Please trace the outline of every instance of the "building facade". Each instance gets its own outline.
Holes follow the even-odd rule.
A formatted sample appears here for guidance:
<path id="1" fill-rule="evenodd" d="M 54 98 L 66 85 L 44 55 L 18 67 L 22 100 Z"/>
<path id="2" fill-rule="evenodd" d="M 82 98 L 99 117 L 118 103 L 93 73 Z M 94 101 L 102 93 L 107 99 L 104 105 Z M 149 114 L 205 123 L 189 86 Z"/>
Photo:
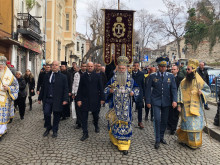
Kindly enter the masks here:
<path id="1" fill-rule="evenodd" d="M 165 45 L 165 53 L 169 58 L 172 63 L 174 63 L 178 61 L 180 57 L 183 58 L 185 58 L 186 48 L 185 44 L 185 40 L 183 37 L 180 42 L 180 54 L 178 54 L 178 44 L 176 40 L 173 41 Z"/>
<path id="2" fill-rule="evenodd" d="M 5 56 L 10 62 L 12 58 L 12 51 L 14 46 L 12 45 L 19 45 L 19 42 L 14 39 L 13 32 L 13 17 L 14 5 L 14 1 L 12 0 L 0 0 L 0 56 Z M 13 65 L 15 64 L 14 62 Z"/>
<path id="3" fill-rule="evenodd" d="M 25 73 L 26 69 L 30 69 L 33 74 L 34 74 L 36 80 L 38 76 L 43 63 L 42 61 L 44 57 L 45 35 L 45 28 L 46 4 L 44 0 L 36 0 L 34 5 L 32 9 L 28 8 L 28 7 L 25 0 L 17 0 L 15 1 L 14 2 L 14 23 L 13 34 L 20 44 L 19 46 L 14 46 L 13 48 L 12 59 L 12 64 L 15 63 L 16 68 L 23 73 Z"/>
<path id="4" fill-rule="evenodd" d="M 46 48 L 46 59 L 49 60 L 54 61 L 52 60 L 64 61 L 68 62 L 69 66 L 74 60 L 75 55 L 76 35 L 76 0 L 47 0 L 47 26 L 46 33 L 47 37 Z"/>
<path id="5" fill-rule="evenodd" d="M 82 59 L 88 50 L 88 47 L 89 45 L 87 41 L 85 36 L 82 34 L 77 32 L 76 35 L 76 40 L 75 51 L 76 49 L 75 54 L 75 56 L 73 60 L 75 60 L 72 62 L 77 62 L 77 64 L 81 64 Z"/>

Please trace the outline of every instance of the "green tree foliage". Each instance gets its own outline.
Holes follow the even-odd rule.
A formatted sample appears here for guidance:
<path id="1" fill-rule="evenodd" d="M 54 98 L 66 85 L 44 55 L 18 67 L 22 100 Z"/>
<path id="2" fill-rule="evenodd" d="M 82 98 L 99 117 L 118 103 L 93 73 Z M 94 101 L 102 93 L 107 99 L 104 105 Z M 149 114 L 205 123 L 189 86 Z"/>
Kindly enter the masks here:
<path id="1" fill-rule="evenodd" d="M 34 6 L 36 2 L 35 0 L 27 0 L 25 1 L 26 5 L 26 8 L 28 12 L 29 13 Z"/>
<path id="2" fill-rule="evenodd" d="M 220 23 L 218 19 L 217 21 L 214 12 L 214 10 L 208 10 L 202 3 L 198 9 L 198 15 L 196 15 L 196 9 L 194 8 L 188 10 L 188 20 L 185 27 L 185 32 L 186 30 L 185 37 L 185 41 L 186 45 L 189 44 L 191 45 L 194 50 L 196 50 L 198 46 L 204 39 L 208 39 L 210 43 L 210 50 L 211 52 L 214 45 L 215 45 L 217 40 L 220 39 Z"/>

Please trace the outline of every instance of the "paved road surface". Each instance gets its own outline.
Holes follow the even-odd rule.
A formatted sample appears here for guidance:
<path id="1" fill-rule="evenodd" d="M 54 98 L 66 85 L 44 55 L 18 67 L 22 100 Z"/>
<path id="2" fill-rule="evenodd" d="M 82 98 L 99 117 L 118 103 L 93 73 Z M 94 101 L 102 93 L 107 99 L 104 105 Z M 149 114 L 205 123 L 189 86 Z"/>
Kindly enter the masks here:
<path id="1" fill-rule="evenodd" d="M 20 120 L 17 112 L 13 123 L 8 125 L 8 133 L 0 143 L 1 152 L 0 153 L 0 165 L 15 164 L 46 164 L 50 165 L 55 164 L 97 164 L 115 165 L 118 164 L 130 164 L 134 165 L 145 164 L 174 164 L 178 165 L 201 164 L 216 164 L 214 165 L 220 164 L 220 143 L 214 140 L 213 139 L 211 144 L 206 133 L 203 134 L 203 145 L 200 149 L 192 150 L 177 143 L 177 138 L 168 134 L 165 137 L 169 145 L 161 145 L 159 150 L 154 150 L 154 140 L 153 125 L 151 121 L 144 121 L 144 130 L 137 129 L 137 119 L 136 112 L 134 112 L 133 139 L 132 140 L 131 147 L 127 156 L 118 151 L 116 147 L 112 145 L 109 139 L 107 131 L 107 124 L 104 118 L 107 108 L 102 108 L 100 118 L 100 128 L 101 132 L 99 134 L 95 133 L 92 121 L 91 114 L 89 117 L 89 139 L 83 142 L 79 140 L 82 134 L 82 130 L 75 130 L 74 125 L 75 121 L 71 119 L 61 121 L 57 139 L 51 137 L 52 133 L 47 138 L 42 136 L 45 130 L 43 127 L 44 124 L 41 105 L 34 103 L 32 111 L 27 111 L 25 115 L 24 120 Z"/>

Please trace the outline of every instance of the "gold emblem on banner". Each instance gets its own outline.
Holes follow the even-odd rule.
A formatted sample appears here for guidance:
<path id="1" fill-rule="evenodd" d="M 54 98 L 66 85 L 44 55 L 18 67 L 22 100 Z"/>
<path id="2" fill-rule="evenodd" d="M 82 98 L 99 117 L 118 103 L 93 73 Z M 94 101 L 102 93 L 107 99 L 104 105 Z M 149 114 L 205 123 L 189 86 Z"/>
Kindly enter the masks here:
<path id="1" fill-rule="evenodd" d="M 125 25 L 126 24 L 122 23 L 122 17 L 118 17 L 116 18 L 117 22 L 115 23 L 114 24 L 112 29 L 113 33 L 113 36 L 119 38 L 124 37 L 126 29 L 125 30 Z"/>

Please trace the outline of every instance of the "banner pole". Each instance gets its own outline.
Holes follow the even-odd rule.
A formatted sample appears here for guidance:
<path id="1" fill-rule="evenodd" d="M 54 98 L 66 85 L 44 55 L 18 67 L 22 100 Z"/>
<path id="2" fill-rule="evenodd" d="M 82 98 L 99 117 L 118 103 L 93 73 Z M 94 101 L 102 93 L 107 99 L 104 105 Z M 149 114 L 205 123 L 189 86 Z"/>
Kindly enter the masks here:
<path id="1" fill-rule="evenodd" d="M 120 0 L 118 0 L 118 10 L 120 10 Z"/>

